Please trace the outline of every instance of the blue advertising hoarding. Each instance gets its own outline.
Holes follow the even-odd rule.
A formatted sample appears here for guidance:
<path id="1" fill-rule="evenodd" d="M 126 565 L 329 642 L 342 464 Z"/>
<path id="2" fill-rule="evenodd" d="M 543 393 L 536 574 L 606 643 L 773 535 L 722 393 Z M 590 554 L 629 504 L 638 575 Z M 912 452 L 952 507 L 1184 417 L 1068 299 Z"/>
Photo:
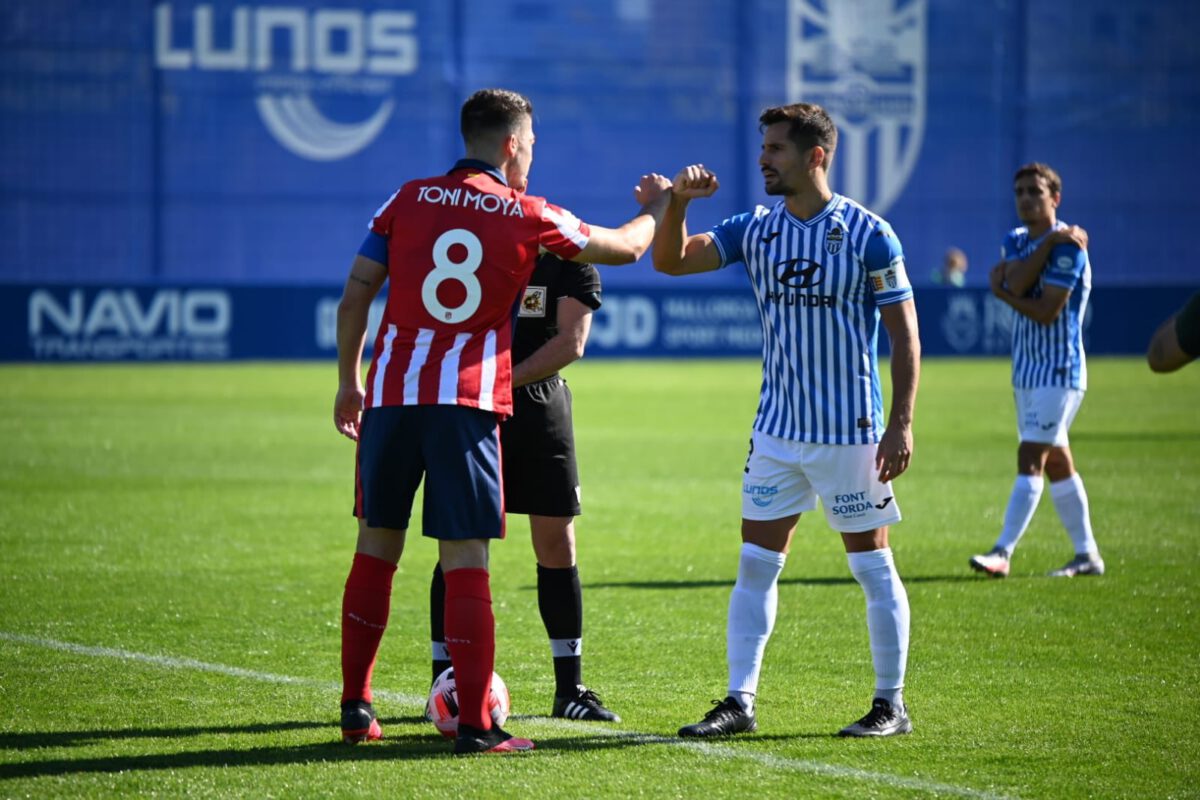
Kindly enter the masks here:
<path id="1" fill-rule="evenodd" d="M 336 354 L 336 318 L 340 287 L 281 287 L 0 285 L 0 361 L 41 362 L 121 361 L 213 361 L 259 359 L 332 359 Z M 601 309 L 595 315 L 587 348 L 588 357 L 758 357 L 761 345 L 759 313 L 748 287 L 733 290 L 680 287 L 606 288 Z M 1012 310 L 983 290 L 927 288 L 916 293 L 923 352 L 926 356 L 1006 355 L 1010 352 Z M 1090 355 L 1142 354 L 1154 329 L 1196 289 L 1171 288 L 1100 289 L 1093 290 L 1085 327 L 1085 345 Z M 377 329 L 382 312 L 382 295 L 371 310 L 370 331 Z M 881 352 L 887 352 L 887 335 L 880 329 Z"/>

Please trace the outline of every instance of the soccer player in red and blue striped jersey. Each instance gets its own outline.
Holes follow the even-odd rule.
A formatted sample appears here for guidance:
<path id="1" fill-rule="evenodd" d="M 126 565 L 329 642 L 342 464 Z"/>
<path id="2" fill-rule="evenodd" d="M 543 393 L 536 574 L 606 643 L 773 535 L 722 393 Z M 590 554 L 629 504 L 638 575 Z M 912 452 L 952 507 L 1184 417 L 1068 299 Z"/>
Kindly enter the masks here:
<path id="1" fill-rule="evenodd" d="M 496 648 L 487 561 L 489 540 L 505 536 L 498 423 L 512 411 L 510 347 L 515 310 L 541 248 L 570 260 L 604 264 L 632 263 L 648 249 L 669 198 L 670 181 L 659 175 L 643 175 L 634 193 L 642 211 L 618 229 L 590 226 L 547 200 L 525 193 L 534 145 L 531 102 L 515 92 L 490 88 L 476 93 L 463 105 L 460 122 L 467 155 L 445 175 L 406 182 L 377 212 L 347 280 L 338 314 L 338 390 L 334 407 L 335 427 L 358 444 L 355 504 L 359 525 L 356 553 L 342 601 L 342 728 L 345 741 L 373 740 L 382 736 L 371 701 L 370 675 L 388 618 L 392 577 L 402 553 L 415 492 L 424 478 L 423 534 L 437 539 L 446 588 L 445 635 L 455 673 L 461 715 L 455 753 L 504 752 L 533 749 L 533 742 L 511 736 L 493 725 L 486 704 Z M 386 279 L 390 280 L 387 302 L 366 384 L 360 374 L 369 307 Z"/>

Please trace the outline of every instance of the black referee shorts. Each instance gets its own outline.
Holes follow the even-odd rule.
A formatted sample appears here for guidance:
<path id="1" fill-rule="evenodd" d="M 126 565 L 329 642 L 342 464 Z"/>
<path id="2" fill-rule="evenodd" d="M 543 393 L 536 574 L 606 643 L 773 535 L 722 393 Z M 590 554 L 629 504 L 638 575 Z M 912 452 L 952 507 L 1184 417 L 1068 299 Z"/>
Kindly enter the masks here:
<path id="1" fill-rule="evenodd" d="M 546 516 L 576 516 L 581 513 L 578 472 L 576 463 L 572 417 L 572 396 L 564 380 L 558 376 L 513 389 L 514 415 L 501 424 L 501 451 L 505 506 L 506 512 Z"/>

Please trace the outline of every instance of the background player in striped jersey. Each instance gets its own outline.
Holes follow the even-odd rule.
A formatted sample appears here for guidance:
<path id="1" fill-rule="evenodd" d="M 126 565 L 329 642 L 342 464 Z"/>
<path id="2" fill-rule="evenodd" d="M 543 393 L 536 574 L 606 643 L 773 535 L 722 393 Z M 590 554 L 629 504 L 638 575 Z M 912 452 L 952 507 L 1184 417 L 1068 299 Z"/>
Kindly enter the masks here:
<path id="1" fill-rule="evenodd" d="M 847 736 L 883 736 L 910 732 L 911 724 L 902 697 L 909 638 L 909 605 L 888 544 L 888 526 L 901 518 L 890 483 L 908 468 L 913 444 L 911 428 L 919 370 L 917 317 L 900 244 L 888 223 L 858 204 L 829 190 L 827 175 L 837 142 L 837 128 L 821 106 L 796 104 L 764 110 L 759 120 L 763 136 L 760 163 L 767 193 L 782 201 L 726 220 L 707 233 L 688 236 L 685 223 L 688 201 L 717 191 L 717 177 L 700 165 L 687 167 L 676 176 L 671 204 L 656 236 L 653 250 L 655 269 L 672 274 L 692 274 L 743 261 L 758 302 L 764 339 L 762 388 L 744 476 L 740 557 L 737 580 L 730 598 L 727 630 L 728 696 L 698 723 L 680 728 L 680 736 L 718 736 L 756 730 L 754 705 L 764 648 L 772 630 L 777 606 L 777 583 L 801 512 L 814 510 L 819 496 L 829 525 L 841 533 L 851 571 L 865 593 L 876 689 L 870 712 L 839 732 Z M 880 318 L 892 341 L 892 405 L 886 428 L 876 354 Z"/>
<path id="2" fill-rule="evenodd" d="M 574 518 L 581 513 L 580 485 L 575 455 L 571 392 L 558 371 L 583 356 L 594 310 L 599 308 L 601 284 L 598 272 L 593 265 L 565 261 L 550 253 L 541 254 L 525 292 L 514 329 L 513 354 L 514 415 L 501 424 L 503 490 L 506 512 L 528 514 L 537 567 L 537 589 L 540 614 L 550 641 L 556 686 L 551 715 L 579 720 L 620 721 L 582 681 L 583 621 L 582 591 L 576 561 Z M 444 635 L 444 577 L 439 564 L 431 581 L 430 600 L 433 678 L 450 666 Z"/>
<path id="3" fill-rule="evenodd" d="M 1086 232 L 1057 220 L 1057 208 L 1061 201 L 1061 179 L 1053 169 L 1039 162 L 1023 165 L 1013 177 L 1017 215 L 1025 225 L 1008 232 L 1002 247 L 1002 261 L 989 273 L 992 293 L 1017 311 L 1013 327 L 1013 381 L 1019 439 L 1017 473 L 1001 531 L 991 551 L 969 559 L 971 568 L 1000 578 L 1008 575 L 1012 554 L 1032 518 L 1043 491 L 1043 473 L 1049 477 L 1052 501 L 1074 545 L 1075 556 L 1050 576 L 1102 575 L 1105 568 L 1093 535 L 1086 490 L 1075 469 L 1067 432 L 1082 402 L 1087 382 L 1086 362 L 1081 332 L 1091 285 Z"/>
<path id="4" fill-rule="evenodd" d="M 338 389 L 334 406 L 335 427 L 357 442 L 355 512 L 359 522 L 356 552 L 342 599 L 342 733 L 349 743 L 382 736 L 371 701 L 370 677 L 389 613 L 392 578 L 403 549 L 415 491 L 425 478 L 423 533 L 437 539 L 446 585 L 445 633 L 455 671 L 461 711 L 455 753 L 504 752 L 532 749 L 533 743 L 495 728 L 487 711 L 487 691 L 494 664 L 494 621 L 487 568 L 488 540 L 505 535 L 500 479 L 498 420 L 511 414 L 511 317 L 541 249 L 584 262 L 615 264 L 635 262 L 649 246 L 669 198 L 670 180 L 645 174 L 634 192 L 643 210 L 619 229 L 593 228 L 543 198 L 525 194 L 533 153 L 532 104 L 519 93 L 492 89 L 474 93 L 461 108 L 461 128 L 467 154 L 445 175 L 406 182 L 377 212 L 350 271 L 338 312 Z M 361 360 L 370 303 L 390 276 L 387 301 L 364 391 Z"/>

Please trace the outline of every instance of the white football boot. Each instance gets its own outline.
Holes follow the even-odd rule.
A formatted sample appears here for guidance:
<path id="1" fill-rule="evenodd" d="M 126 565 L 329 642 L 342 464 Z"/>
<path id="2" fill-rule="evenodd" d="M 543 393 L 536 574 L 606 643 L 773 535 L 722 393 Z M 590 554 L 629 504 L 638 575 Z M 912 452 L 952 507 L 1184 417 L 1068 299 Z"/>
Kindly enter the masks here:
<path id="1" fill-rule="evenodd" d="M 1099 576 L 1104 574 L 1105 568 L 1103 560 L 1097 555 L 1093 556 L 1085 553 L 1076 555 L 1073 559 L 1062 567 L 1047 573 L 1052 577 L 1073 577 L 1079 575 L 1092 575 Z"/>
<path id="2" fill-rule="evenodd" d="M 986 573 L 992 577 L 999 578 L 1007 577 L 1010 569 L 1010 557 L 1004 549 L 995 548 L 987 553 L 973 556 L 969 561 L 969 565 L 976 571 Z"/>

